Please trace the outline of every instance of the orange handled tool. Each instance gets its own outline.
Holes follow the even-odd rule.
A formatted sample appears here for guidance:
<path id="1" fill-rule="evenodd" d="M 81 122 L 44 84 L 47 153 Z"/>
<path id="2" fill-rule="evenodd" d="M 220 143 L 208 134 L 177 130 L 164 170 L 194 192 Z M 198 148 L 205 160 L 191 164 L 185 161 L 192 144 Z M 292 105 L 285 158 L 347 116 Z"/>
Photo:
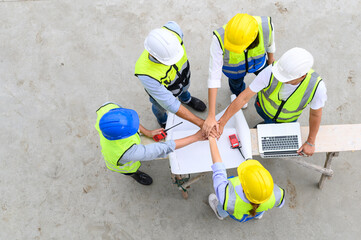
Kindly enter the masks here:
<path id="1" fill-rule="evenodd" d="M 162 130 L 160 134 L 153 136 L 154 141 L 158 142 L 163 139 L 167 136 L 167 133 L 166 132 L 171 129 L 183 123 L 184 122 L 181 122 L 165 130 Z"/>

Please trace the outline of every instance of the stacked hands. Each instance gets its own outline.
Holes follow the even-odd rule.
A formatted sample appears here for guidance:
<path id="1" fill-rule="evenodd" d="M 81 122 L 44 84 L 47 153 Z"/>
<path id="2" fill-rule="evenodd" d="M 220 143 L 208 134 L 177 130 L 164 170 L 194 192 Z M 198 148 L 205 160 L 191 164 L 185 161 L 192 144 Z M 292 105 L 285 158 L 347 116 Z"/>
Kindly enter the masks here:
<path id="1" fill-rule="evenodd" d="M 204 122 L 202 128 L 201 126 L 203 136 L 206 138 L 207 138 L 210 136 L 217 139 L 222 135 L 224 126 L 221 123 L 221 121 L 215 121 L 217 120 L 213 117 L 208 117 Z"/>
<path id="2" fill-rule="evenodd" d="M 202 128 L 193 135 L 194 136 L 196 141 L 201 141 L 208 140 L 209 137 L 216 138 L 214 139 L 219 139 L 223 132 L 224 126 L 224 124 L 222 124 L 222 120 L 217 121 L 214 117 L 209 117 L 204 121 L 202 126 L 199 127 Z M 312 156 L 315 151 L 315 145 L 310 143 L 311 141 L 308 139 L 299 149 L 297 152 L 300 156 L 304 156 L 307 157 Z M 156 135 L 160 134 L 160 133 L 166 129 L 162 128 L 158 128 L 160 129 L 150 130 L 145 129 L 142 131 L 144 135 L 151 138 Z"/>

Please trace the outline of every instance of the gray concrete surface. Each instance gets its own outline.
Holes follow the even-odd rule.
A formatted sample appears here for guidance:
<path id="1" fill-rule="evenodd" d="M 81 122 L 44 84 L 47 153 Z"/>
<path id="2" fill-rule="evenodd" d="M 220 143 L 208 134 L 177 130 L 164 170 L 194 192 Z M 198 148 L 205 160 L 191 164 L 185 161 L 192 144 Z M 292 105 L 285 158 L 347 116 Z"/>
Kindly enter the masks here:
<path id="1" fill-rule="evenodd" d="M 171 182 L 169 165 L 166 159 L 143 164 L 142 169 L 154 178 L 154 184 L 148 187 L 141 186 L 130 178 L 107 170 L 101 155 L 98 136 L 94 126 L 96 118 L 95 110 L 105 101 L 113 101 L 137 110 L 145 127 L 156 128 L 157 124 L 150 110 L 150 104 L 140 83 L 133 75 L 135 62 L 143 50 L 143 41 L 149 31 L 171 20 L 177 21 L 185 33 L 185 43 L 192 69 L 191 92 L 207 102 L 207 87 L 209 47 L 213 30 L 225 23 L 237 12 L 272 16 L 275 27 L 277 49 L 276 58 L 293 46 L 304 47 L 314 54 L 316 71 L 320 73 L 327 85 L 329 98 L 324 111 L 322 124 L 342 124 L 361 123 L 360 82 L 361 67 L 359 61 L 361 32 L 360 1 L 263 1 L 259 0 L 237 1 L 145 1 L 116 0 L 71 1 L 1 0 L 0 5 L 0 62 L 1 96 L 0 199 L 0 239 L 232 239 L 360 239 L 360 201 L 361 197 L 360 152 L 341 153 L 332 165 L 336 175 L 320 191 L 315 187 L 320 175 L 291 162 L 280 160 L 261 160 L 270 171 L 278 184 L 287 190 L 287 201 L 284 208 L 270 211 L 259 221 L 240 224 L 229 219 L 220 222 L 207 204 L 208 194 L 212 192 L 211 173 L 189 190 L 190 198 L 185 201 Z M 222 110 L 229 102 L 230 91 L 224 78 L 218 97 L 217 109 Z M 260 120 L 252 106 L 245 113 L 251 126 Z M 316 154 L 310 161 L 322 164 L 324 154 Z M 301 125 L 308 125 L 308 111 L 300 119 Z M 248 76 L 247 83 L 252 80 L 254 76 Z"/>

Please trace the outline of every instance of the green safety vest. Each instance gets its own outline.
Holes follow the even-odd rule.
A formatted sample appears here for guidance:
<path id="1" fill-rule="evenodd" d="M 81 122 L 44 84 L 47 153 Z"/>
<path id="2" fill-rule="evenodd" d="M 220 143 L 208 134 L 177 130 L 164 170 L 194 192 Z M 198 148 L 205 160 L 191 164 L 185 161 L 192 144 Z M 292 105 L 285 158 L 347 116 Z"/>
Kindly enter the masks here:
<path id="1" fill-rule="evenodd" d="M 282 82 L 277 81 L 272 72 L 268 86 L 262 90 L 258 92 L 258 97 L 260 105 L 266 115 L 277 122 L 292 122 L 298 119 L 301 114 L 303 110 L 312 100 L 319 84 L 323 80 L 312 68 L 307 74 L 305 78 L 299 85 L 293 93 L 284 101 L 280 100 L 279 94 L 282 84 Z"/>
<path id="2" fill-rule="evenodd" d="M 162 27 L 175 35 L 179 41 L 183 48 L 184 52 L 183 56 L 176 64 L 169 66 L 165 65 L 161 63 L 154 62 L 149 59 L 149 52 L 145 49 L 137 61 L 135 67 L 135 75 L 138 76 L 142 75 L 150 77 L 156 80 L 166 87 L 170 91 L 172 92 L 174 96 L 179 96 L 182 92 L 183 88 L 189 84 L 190 74 L 190 68 L 186 52 L 185 47 L 181 38 L 178 34 L 171 30 L 165 27 Z"/>
<path id="3" fill-rule="evenodd" d="M 228 184 L 226 188 L 226 193 L 223 208 L 226 211 L 231 215 L 237 219 L 241 219 L 244 218 L 244 215 L 249 215 L 249 211 L 253 208 L 251 204 L 244 201 L 242 199 L 235 190 L 236 186 L 241 185 L 239 177 L 228 178 Z M 272 194 L 270 198 L 265 202 L 259 205 L 256 212 L 261 212 L 266 211 L 273 208 L 273 207 L 278 206 L 282 203 L 284 195 L 284 190 L 275 184 L 274 185 L 274 189 Z"/>
<path id="4" fill-rule="evenodd" d="M 100 138 L 100 142 L 102 149 L 102 153 L 107 167 L 111 170 L 116 172 L 125 173 L 132 173 L 136 172 L 139 168 L 141 164 L 139 161 L 134 162 L 132 161 L 128 162 L 125 164 L 118 163 L 119 160 L 127 150 L 135 144 L 140 144 L 140 138 L 138 133 L 135 134 L 129 137 L 124 139 L 114 140 L 109 140 L 104 137 L 100 129 L 99 124 L 100 120 L 104 114 L 106 114 L 109 110 L 114 109 L 120 107 L 117 105 L 112 103 L 108 103 L 97 110 L 97 121 L 95 127 L 99 134 Z"/>
<path id="5" fill-rule="evenodd" d="M 224 35 L 227 24 L 221 27 L 213 32 L 217 38 L 223 51 L 223 66 L 222 70 L 224 74 L 228 77 L 232 79 L 237 79 L 246 75 L 247 72 L 253 73 L 260 69 L 265 63 L 266 59 L 266 49 L 272 37 L 272 31 L 271 18 L 263 16 L 252 16 L 257 20 L 259 29 L 258 36 L 259 34 L 259 44 L 254 48 L 246 51 L 242 53 L 237 53 L 231 52 L 224 48 Z"/>

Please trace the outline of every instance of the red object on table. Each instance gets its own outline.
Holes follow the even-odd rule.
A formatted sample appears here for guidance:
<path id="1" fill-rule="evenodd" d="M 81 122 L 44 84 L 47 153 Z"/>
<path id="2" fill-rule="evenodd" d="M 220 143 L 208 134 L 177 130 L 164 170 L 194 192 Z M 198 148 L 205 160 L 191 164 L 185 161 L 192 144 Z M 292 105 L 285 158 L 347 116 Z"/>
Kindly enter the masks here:
<path id="1" fill-rule="evenodd" d="M 236 136 L 236 134 L 231 134 L 233 135 L 229 135 L 229 137 L 232 148 L 238 148 L 239 146 L 239 142 Z"/>

